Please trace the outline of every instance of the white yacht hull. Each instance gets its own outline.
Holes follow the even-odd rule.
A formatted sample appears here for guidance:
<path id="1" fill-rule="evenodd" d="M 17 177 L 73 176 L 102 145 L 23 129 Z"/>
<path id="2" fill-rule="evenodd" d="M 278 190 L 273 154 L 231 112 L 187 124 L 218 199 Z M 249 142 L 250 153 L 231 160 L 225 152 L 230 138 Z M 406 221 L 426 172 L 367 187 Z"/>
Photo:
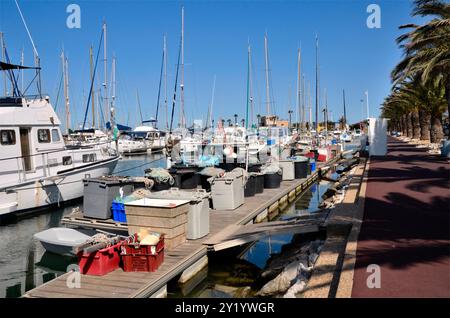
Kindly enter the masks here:
<path id="1" fill-rule="evenodd" d="M 45 177 L 35 180 L 26 182 L 0 189 L 0 216 L 11 214 L 19 214 L 56 205 L 60 205 L 61 203 L 79 198 L 83 196 L 83 184 L 82 179 L 91 177 L 92 178 L 110 174 L 114 169 L 120 157 L 113 157 L 108 159 L 100 161 L 87 165 L 70 169 L 55 176 Z"/>

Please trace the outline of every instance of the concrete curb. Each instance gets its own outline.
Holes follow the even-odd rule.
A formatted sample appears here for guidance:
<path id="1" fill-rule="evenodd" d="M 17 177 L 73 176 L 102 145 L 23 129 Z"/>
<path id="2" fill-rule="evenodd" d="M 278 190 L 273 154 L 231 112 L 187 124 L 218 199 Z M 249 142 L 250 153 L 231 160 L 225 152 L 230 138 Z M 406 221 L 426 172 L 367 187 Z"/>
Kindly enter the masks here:
<path id="1" fill-rule="evenodd" d="M 364 206 L 365 186 L 367 175 L 368 161 L 364 160 L 351 171 L 351 179 L 350 184 L 345 194 L 343 202 L 332 209 L 326 225 L 327 229 L 327 238 L 319 256 L 314 266 L 313 273 L 305 289 L 299 296 L 305 298 L 319 298 L 350 297 L 353 283 L 353 270 L 355 262 L 356 250 L 356 244 L 362 219 L 362 215 Z"/>

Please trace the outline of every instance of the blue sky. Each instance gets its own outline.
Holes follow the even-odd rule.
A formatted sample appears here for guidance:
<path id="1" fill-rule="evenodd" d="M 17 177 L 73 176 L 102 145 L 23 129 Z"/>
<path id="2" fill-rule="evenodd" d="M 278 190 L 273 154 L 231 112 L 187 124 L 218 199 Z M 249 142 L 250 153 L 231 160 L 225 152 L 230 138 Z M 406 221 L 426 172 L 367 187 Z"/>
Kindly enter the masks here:
<path id="1" fill-rule="evenodd" d="M 55 101 L 61 74 L 60 56 L 63 46 L 69 62 L 72 125 L 82 123 L 89 87 L 89 45 L 97 49 L 103 19 L 108 23 L 108 63 L 114 53 L 117 59 L 117 110 L 118 122 L 134 125 L 139 121 L 136 94 L 138 88 L 145 118 L 155 115 L 161 61 L 163 34 L 167 34 L 168 48 L 168 88 L 170 101 L 173 91 L 181 23 L 181 5 L 185 6 L 185 103 L 187 120 L 206 119 L 207 108 L 210 102 L 214 75 L 217 79 L 214 103 L 214 118 L 230 118 L 237 112 L 241 118 L 245 115 L 247 72 L 247 43 L 249 39 L 252 47 L 255 113 L 265 113 L 264 32 L 268 33 L 271 76 L 272 108 L 280 117 L 287 118 L 288 104 L 294 109 L 297 69 L 297 47 L 302 47 L 302 72 L 311 83 L 312 101 L 314 108 L 314 57 L 315 33 L 320 37 L 320 88 L 328 91 L 328 105 L 335 120 L 342 115 L 342 89 L 346 89 L 348 121 L 357 122 L 363 115 L 363 108 L 360 100 L 364 98 L 364 91 L 369 90 L 370 115 L 379 115 L 379 107 L 390 88 L 389 73 L 402 56 L 394 40 L 401 32 L 397 27 L 402 24 L 421 21 L 410 16 L 412 2 L 403 0 L 389 1 L 305 1 L 136 1 L 57 1 L 19 0 L 20 4 L 41 58 L 43 70 L 42 74 L 44 91 Z M 0 31 L 4 32 L 8 52 L 14 63 L 19 62 L 21 49 L 25 49 L 25 65 L 32 62 L 32 48 L 13 0 L 0 0 Z M 81 29 L 66 28 L 66 8 L 72 2 L 81 6 Z M 381 29 L 370 29 L 366 27 L 367 7 L 372 2 L 381 6 Z M 103 80 L 103 67 L 100 59 L 96 84 L 97 89 Z M 60 112 L 63 108 L 60 98 L 58 108 Z"/>

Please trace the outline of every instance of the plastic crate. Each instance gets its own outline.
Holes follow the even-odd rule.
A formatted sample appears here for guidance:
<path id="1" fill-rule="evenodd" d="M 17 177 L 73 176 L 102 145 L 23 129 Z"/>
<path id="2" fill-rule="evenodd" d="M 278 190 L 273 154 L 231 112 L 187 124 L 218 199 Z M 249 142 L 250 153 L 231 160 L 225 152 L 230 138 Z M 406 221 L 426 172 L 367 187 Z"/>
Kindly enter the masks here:
<path id="1" fill-rule="evenodd" d="M 127 222 L 125 210 L 124 203 L 115 200 L 112 202 L 112 206 L 111 208 L 112 212 L 113 220 L 118 222 L 122 222 L 126 223 Z"/>
<path id="2" fill-rule="evenodd" d="M 116 244 L 111 246 L 88 254 L 84 254 L 83 252 L 78 253 L 78 264 L 80 269 L 80 273 L 87 275 L 102 276 L 118 268 L 120 264 L 120 248 L 122 241 Z"/>
<path id="3" fill-rule="evenodd" d="M 123 264 L 123 270 L 126 272 L 153 272 L 157 270 L 164 260 L 164 249 L 163 249 L 153 255 L 149 254 L 127 254 L 121 255 Z"/>
<path id="4" fill-rule="evenodd" d="M 164 249 L 164 236 L 162 233 L 159 241 L 156 246 L 152 245 L 141 245 L 137 240 L 137 234 L 134 234 L 124 241 L 122 242 L 121 249 L 121 255 L 136 254 L 143 254 L 154 255 L 158 253 Z"/>

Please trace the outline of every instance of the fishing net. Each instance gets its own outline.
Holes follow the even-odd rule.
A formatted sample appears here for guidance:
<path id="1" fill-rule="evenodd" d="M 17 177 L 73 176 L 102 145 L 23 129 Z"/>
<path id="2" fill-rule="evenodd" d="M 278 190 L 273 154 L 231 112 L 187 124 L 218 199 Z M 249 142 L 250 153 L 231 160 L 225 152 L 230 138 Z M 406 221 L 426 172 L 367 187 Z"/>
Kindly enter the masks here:
<path id="1" fill-rule="evenodd" d="M 261 168 L 261 172 L 265 174 L 272 174 L 276 173 L 280 174 L 282 173 L 282 169 L 280 167 L 277 163 L 274 163 L 270 164 Z"/>
<path id="2" fill-rule="evenodd" d="M 211 167 L 206 167 L 200 171 L 199 174 L 205 176 L 211 177 L 215 177 L 223 175 L 225 172 L 225 170 L 219 168 Z"/>
<path id="3" fill-rule="evenodd" d="M 160 168 L 153 168 L 145 175 L 148 177 L 152 179 L 156 182 L 159 183 L 163 183 L 167 184 L 172 185 L 175 183 L 174 179 L 166 169 Z"/>

